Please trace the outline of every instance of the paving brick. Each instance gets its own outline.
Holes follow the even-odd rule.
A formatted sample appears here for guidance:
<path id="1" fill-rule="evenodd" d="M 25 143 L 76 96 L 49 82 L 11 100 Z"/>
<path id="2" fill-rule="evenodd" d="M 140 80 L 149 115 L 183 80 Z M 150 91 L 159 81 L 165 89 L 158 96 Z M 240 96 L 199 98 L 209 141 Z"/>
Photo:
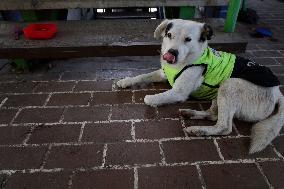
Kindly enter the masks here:
<path id="1" fill-rule="evenodd" d="M 113 81 L 79 81 L 76 86 L 74 90 L 75 91 L 111 91 L 112 89 L 112 87 Z"/>
<path id="2" fill-rule="evenodd" d="M 80 72 L 66 72 L 62 75 L 61 80 L 92 80 L 96 77 L 95 74 L 96 73 Z"/>
<path id="3" fill-rule="evenodd" d="M 283 146 L 284 142 L 284 136 L 279 136 L 275 138 L 272 142 L 278 151 L 284 156 L 284 144 Z"/>
<path id="4" fill-rule="evenodd" d="M 27 134 L 29 133 L 31 128 L 29 127 L 13 127 L 7 126 L 9 127 L 0 127 L 0 143 L 1 145 L 14 144 L 22 144 L 24 140 L 25 139 Z"/>
<path id="5" fill-rule="evenodd" d="M 114 106 L 112 109 L 112 114 L 111 119 L 114 120 L 121 120 L 138 119 L 152 119 L 156 117 L 156 113 L 155 108 L 149 107 L 151 106 L 137 104 L 133 105 L 122 105 Z"/>
<path id="6" fill-rule="evenodd" d="M 283 76 L 278 76 L 278 78 L 280 82 L 281 85 L 284 85 L 284 76 L 282 75 Z"/>
<path id="7" fill-rule="evenodd" d="M 68 188 L 68 184 L 69 176 L 70 173 L 65 173 L 59 172 L 57 173 L 24 173 L 26 174 L 17 173 L 10 176 L 7 183 L 6 184 L 5 189 L 52 189 L 57 189 Z"/>
<path id="8" fill-rule="evenodd" d="M 0 81 L 3 82 L 23 82 L 22 78 L 16 77 L 18 76 L 17 74 L 5 73 L 2 71 L 1 70 Z"/>
<path id="9" fill-rule="evenodd" d="M 188 141 L 184 140 L 182 141 L 167 141 L 162 143 L 165 155 L 166 161 L 167 163 L 188 162 L 205 161 L 209 161 L 220 160 L 220 159 L 215 146 L 212 140 L 192 140 Z"/>
<path id="10" fill-rule="evenodd" d="M 35 92 L 63 92 L 72 91 L 73 86 L 74 88 L 75 82 L 57 82 L 53 81 L 51 82 L 45 82 L 39 83 L 35 90 Z"/>
<path id="11" fill-rule="evenodd" d="M 201 188 L 201 184 L 199 179 L 198 176 L 196 168 L 193 166 L 182 166 L 180 167 L 156 167 L 144 168 L 138 169 L 139 180 L 138 183 L 138 188 L 143 189 L 161 189 L 186 188 L 194 189 Z"/>
<path id="12" fill-rule="evenodd" d="M 258 44 L 258 47 L 263 50 L 278 50 L 282 49 L 283 51 L 284 47 L 284 44 Z M 264 15 L 267 16 L 267 14 Z"/>
<path id="13" fill-rule="evenodd" d="M 60 73 L 58 72 L 47 72 L 43 74 L 35 74 L 29 73 L 24 75 L 26 76 L 22 76 L 26 79 L 28 76 L 29 80 L 34 81 L 52 81 L 59 80 L 60 76 Z"/>
<path id="14" fill-rule="evenodd" d="M 264 19 L 263 18 L 262 23 L 269 25 L 274 26 L 274 27 L 278 25 L 283 25 L 284 23 L 283 17 L 282 19 Z M 280 34 L 278 33 L 277 32 L 278 35 L 277 36 Z"/>
<path id="15" fill-rule="evenodd" d="M 258 50 L 259 49 L 258 46 L 259 45 L 248 43 L 246 47 L 246 50 Z"/>
<path id="16" fill-rule="evenodd" d="M 263 50 L 259 50 L 261 51 L 252 51 L 253 55 L 256 57 L 282 57 L 284 56 L 280 53 L 274 50 L 267 51 Z"/>
<path id="17" fill-rule="evenodd" d="M 135 69 L 148 69 L 152 68 L 159 69 L 160 67 L 159 60 L 159 56 L 140 56 L 134 57 L 136 56 L 130 57 L 125 57 L 121 56 L 123 57 L 117 57 L 108 59 L 102 58 L 99 59 L 101 60 L 97 60 L 95 57 L 96 60 L 92 61 L 92 65 L 94 65 L 94 69 L 118 69 L 116 70 L 125 69 L 130 69 L 128 68 Z"/>
<path id="18" fill-rule="evenodd" d="M 273 188 L 283 188 L 284 184 L 283 176 L 284 174 L 284 162 L 280 161 L 276 161 L 278 162 L 264 162 L 260 163 L 260 165 L 264 173 L 268 179 L 270 183 L 275 187 Z"/>
<path id="19" fill-rule="evenodd" d="M 71 188 L 74 189 L 90 188 L 103 189 L 113 189 L 117 188 L 126 189 L 133 189 L 134 185 L 134 174 L 133 170 L 128 169 L 126 170 L 100 170 L 85 172 L 80 172 L 74 175 Z"/>
<path id="20" fill-rule="evenodd" d="M 239 138 L 237 139 L 223 139 L 217 140 L 218 143 L 221 150 L 221 152 L 225 159 L 244 159 L 263 158 L 270 158 L 277 157 L 277 155 L 276 155 L 271 147 L 272 146 L 267 146 L 265 150 L 261 152 L 256 153 L 252 155 L 249 154 L 250 139 L 248 138 Z"/>
<path id="21" fill-rule="evenodd" d="M 158 108 L 158 117 L 163 118 L 179 118 L 180 116 L 179 108 L 180 109 L 189 109 L 200 110 L 200 107 L 198 103 L 180 103 L 176 104 L 172 104 L 159 107 Z"/>
<path id="22" fill-rule="evenodd" d="M 251 130 L 253 123 L 243 121 L 235 119 L 234 122 L 235 125 L 237 129 L 240 134 L 246 136 L 250 136 L 251 132 Z"/>
<path id="23" fill-rule="evenodd" d="M 106 165 L 127 165 L 140 164 L 144 164 L 159 163 L 161 160 L 159 147 L 158 143 L 154 142 L 156 143 L 119 143 L 109 144 L 108 147 L 106 161 Z"/>
<path id="24" fill-rule="evenodd" d="M 37 84 L 38 83 L 32 82 L 20 82 L 18 83 L 0 83 L 0 93 L 28 93 L 32 92 L 34 88 Z"/>
<path id="25" fill-rule="evenodd" d="M 134 124 L 135 128 L 135 135 L 137 139 L 141 139 L 139 138 L 146 139 L 154 139 L 167 138 L 180 137 L 184 137 L 184 133 L 182 129 L 183 129 L 180 121 L 168 120 L 162 120 L 160 121 L 148 121 L 138 122 Z"/>
<path id="26" fill-rule="evenodd" d="M 264 65 L 278 65 L 279 63 L 273 58 L 255 58 L 253 59 L 257 64 Z"/>
<path id="27" fill-rule="evenodd" d="M 255 58 L 255 57 L 252 52 L 251 50 L 246 50 L 246 52 L 244 53 L 238 53 L 239 56 L 246 58 Z"/>
<path id="28" fill-rule="evenodd" d="M 144 91 L 135 91 L 134 94 L 134 101 L 137 103 L 144 103 L 144 97 L 147 95 L 152 95 L 164 92 L 164 90 L 146 90 Z"/>
<path id="29" fill-rule="evenodd" d="M 254 164 L 222 164 L 218 165 L 211 165 L 201 166 L 201 171 L 204 178 L 204 180 L 206 184 L 206 188 L 210 189 L 221 188 L 239 189 L 240 188 L 263 189 L 268 187 L 263 178 L 261 174 L 257 168 Z"/>
<path id="30" fill-rule="evenodd" d="M 172 88 L 169 83 L 165 82 L 166 83 L 161 82 L 159 83 L 153 83 L 154 89 L 171 89 Z"/>
<path id="31" fill-rule="evenodd" d="M 78 141 L 79 136 L 81 127 L 81 123 L 76 125 L 43 125 L 37 126 L 35 127 L 29 140 L 27 143 L 39 144 L 46 143 L 59 143 L 74 142 Z"/>
<path id="32" fill-rule="evenodd" d="M 47 104 L 47 106 L 58 106 L 75 105 L 88 105 L 88 104 L 90 100 L 91 94 L 89 93 L 65 93 L 61 94 L 53 94 L 49 100 Z"/>
<path id="33" fill-rule="evenodd" d="M 276 61 L 282 65 L 284 65 L 284 58 L 275 58 Z"/>
<path id="34" fill-rule="evenodd" d="M 50 153 L 46 162 L 45 168 L 73 168 L 86 167 L 84 168 L 90 167 L 99 166 L 102 164 L 103 150 L 103 146 L 102 144 L 100 145 L 92 145 L 60 146 L 56 146 L 52 147 Z"/>
<path id="35" fill-rule="evenodd" d="M 18 110 L 14 109 L 0 109 L 0 124 L 6 124 L 10 123 L 16 114 Z"/>
<path id="36" fill-rule="evenodd" d="M 24 74 L 16 73 L 10 73 L 3 75 L 5 77 L 1 77 L 0 80 L 5 81 L 9 81 L 9 82 L 13 81 L 22 82 L 38 82 L 45 81 L 58 80 L 60 76 L 60 73 L 58 72 L 47 72 L 41 73 L 37 72 L 31 73 L 33 72 L 29 72 L 27 73 L 22 73 Z"/>
<path id="37" fill-rule="evenodd" d="M 82 58 L 65 60 L 58 62 L 59 61 L 56 62 L 57 66 L 58 67 L 65 71 L 83 71 L 81 72 L 87 71 L 85 70 L 90 71 L 95 72 L 93 71 L 110 70 L 133 69 L 137 70 L 138 69 L 145 69 L 154 68 L 158 69 L 160 67 L 159 60 L 159 56 L 129 56 L 131 57 L 126 56 L 122 56 L 120 57 L 96 57 Z"/>
<path id="38" fill-rule="evenodd" d="M 39 168 L 43 161 L 44 155 L 48 148 L 44 147 L 0 147 L 0 169 L 4 170 L 17 169 Z"/>
<path id="39" fill-rule="evenodd" d="M 117 142 L 121 142 L 125 140 L 130 140 L 131 138 L 131 123 L 96 123 L 94 124 L 86 124 L 83 135 L 82 140 L 83 141 L 88 141 L 102 143 L 106 142 L 108 143 Z"/>
<path id="40" fill-rule="evenodd" d="M 29 109 L 24 109 L 22 110 L 14 121 L 14 123 L 50 123 L 57 122 L 61 119 L 60 118 L 63 111 L 63 108 L 31 108 Z"/>
<path id="41" fill-rule="evenodd" d="M 64 114 L 64 121 L 78 122 L 87 121 L 103 121 L 108 119 L 108 116 L 110 112 L 110 108 L 108 107 L 103 106 L 101 107 L 85 107 L 81 108 L 81 107 L 72 108 L 68 108 Z"/>
<path id="42" fill-rule="evenodd" d="M 284 66 L 280 65 L 276 65 L 278 66 L 269 66 L 269 67 L 274 73 L 275 74 L 284 74 Z"/>
<path id="43" fill-rule="evenodd" d="M 10 95 L 7 100 L 3 106 L 10 107 L 15 107 L 32 106 L 43 106 L 48 96 L 47 94 L 25 94 L 21 95 Z"/>
<path id="44" fill-rule="evenodd" d="M 117 92 L 95 92 L 93 95 L 93 99 L 91 103 L 91 105 L 104 104 L 119 104 L 128 103 L 132 103 L 132 95 L 133 95 L 131 91 L 119 91 Z"/>

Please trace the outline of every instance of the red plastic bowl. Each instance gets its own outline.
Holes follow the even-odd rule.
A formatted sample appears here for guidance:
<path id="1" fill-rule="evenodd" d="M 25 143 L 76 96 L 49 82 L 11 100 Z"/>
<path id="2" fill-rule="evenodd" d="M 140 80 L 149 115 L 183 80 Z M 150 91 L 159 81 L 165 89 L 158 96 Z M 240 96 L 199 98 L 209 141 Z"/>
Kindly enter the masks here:
<path id="1" fill-rule="evenodd" d="M 57 30 L 57 25 L 53 23 L 50 23 L 46 24 L 30 24 L 23 29 L 24 34 L 26 38 L 33 39 L 51 39 L 56 34 L 58 29 Z"/>

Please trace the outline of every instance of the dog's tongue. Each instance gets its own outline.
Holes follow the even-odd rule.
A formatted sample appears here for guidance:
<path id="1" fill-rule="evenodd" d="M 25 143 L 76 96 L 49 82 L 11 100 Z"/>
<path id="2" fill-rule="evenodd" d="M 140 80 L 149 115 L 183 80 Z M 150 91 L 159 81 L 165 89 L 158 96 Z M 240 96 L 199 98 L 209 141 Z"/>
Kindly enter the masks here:
<path id="1" fill-rule="evenodd" d="M 167 61 L 169 63 L 174 63 L 175 61 L 175 56 L 168 52 L 163 55 L 163 59 Z"/>

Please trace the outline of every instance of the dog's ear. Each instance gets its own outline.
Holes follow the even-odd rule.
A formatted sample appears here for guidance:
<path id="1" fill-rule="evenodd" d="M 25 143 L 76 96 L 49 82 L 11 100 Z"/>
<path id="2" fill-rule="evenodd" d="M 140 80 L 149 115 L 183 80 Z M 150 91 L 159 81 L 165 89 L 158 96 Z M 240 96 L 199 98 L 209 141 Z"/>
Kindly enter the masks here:
<path id="1" fill-rule="evenodd" d="M 168 30 L 167 31 L 172 27 L 173 24 L 169 21 L 171 20 L 166 19 L 162 22 L 161 22 L 160 26 L 159 24 L 154 33 L 154 37 L 157 39 L 160 39 L 162 36 L 161 35 L 164 30 Z"/>
<path id="2" fill-rule="evenodd" d="M 213 30 L 211 26 L 207 24 L 204 24 L 201 30 L 200 40 L 198 41 L 203 42 L 207 40 L 210 40 L 213 36 Z"/>

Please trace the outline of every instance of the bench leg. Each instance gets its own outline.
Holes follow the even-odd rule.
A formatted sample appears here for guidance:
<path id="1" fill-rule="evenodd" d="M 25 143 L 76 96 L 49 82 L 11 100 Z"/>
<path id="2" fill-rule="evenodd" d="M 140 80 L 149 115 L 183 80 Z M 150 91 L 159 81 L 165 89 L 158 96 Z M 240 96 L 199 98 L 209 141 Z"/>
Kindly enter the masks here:
<path id="1" fill-rule="evenodd" d="M 16 70 L 17 71 L 24 72 L 31 69 L 29 68 L 31 67 L 29 63 L 28 64 L 28 60 L 24 59 L 16 59 L 12 60 L 12 65 Z M 30 10 L 22 10 L 21 13 L 22 19 L 26 22 L 34 22 L 38 20 L 38 18 L 36 14 L 36 11 Z"/>
<path id="2" fill-rule="evenodd" d="M 241 4 L 241 0 L 230 0 L 230 1 L 229 5 L 226 19 L 224 29 L 224 31 L 229 33 L 234 32 L 237 20 L 237 19 Z"/>
<path id="3" fill-rule="evenodd" d="M 50 20 L 53 21 L 57 20 L 59 16 L 59 10 L 52 10 L 51 13 Z"/>
<path id="4" fill-rule="evenodd" d="M 190 19 L 194 18 L 195 14 L 195 7 L 193 6 L 182 6 L 181 8 L 180 6 L 180 11 L 179 18 L 184 19 Z"/>
<path id="5" fill-rule="evenodd" d="M 12 59 L 14 60 L 10 60 L 10 64 L 13 69 L 17 72 L 25 72 L 29 70 L 30 70 L 30 63 L 29 65 L 28 60 L 22 59 Z"/>
<path id="6" fill-rule="evenodd" d="M 10 62 L 10 64 L 16 71 L 17 72 L 24 72 L 30 69 L 30 63 L 29 65 L 28 60 L 22 59 L 12 59 L 8 61 Z M 36 11 L 28 11 L 22 10 L 24 11 L 20 11 L 22 19 L 25 21 L 30 22 L 37 21 Z"/>
<path id="7" fill-rule="evenodd" d="M 241 10 L 242 9 L 244 11 L 248 10 L 247 9 L 247 5 L 246 0 L 242 0 Z"/>
<path id="8" fill-rule="evenodd" d="M 26 22 L 33 22 L 38 20 L 37 16 L 35 11 L 27 10 L 22 10 L 21 13 L 22 19 Z"/>

